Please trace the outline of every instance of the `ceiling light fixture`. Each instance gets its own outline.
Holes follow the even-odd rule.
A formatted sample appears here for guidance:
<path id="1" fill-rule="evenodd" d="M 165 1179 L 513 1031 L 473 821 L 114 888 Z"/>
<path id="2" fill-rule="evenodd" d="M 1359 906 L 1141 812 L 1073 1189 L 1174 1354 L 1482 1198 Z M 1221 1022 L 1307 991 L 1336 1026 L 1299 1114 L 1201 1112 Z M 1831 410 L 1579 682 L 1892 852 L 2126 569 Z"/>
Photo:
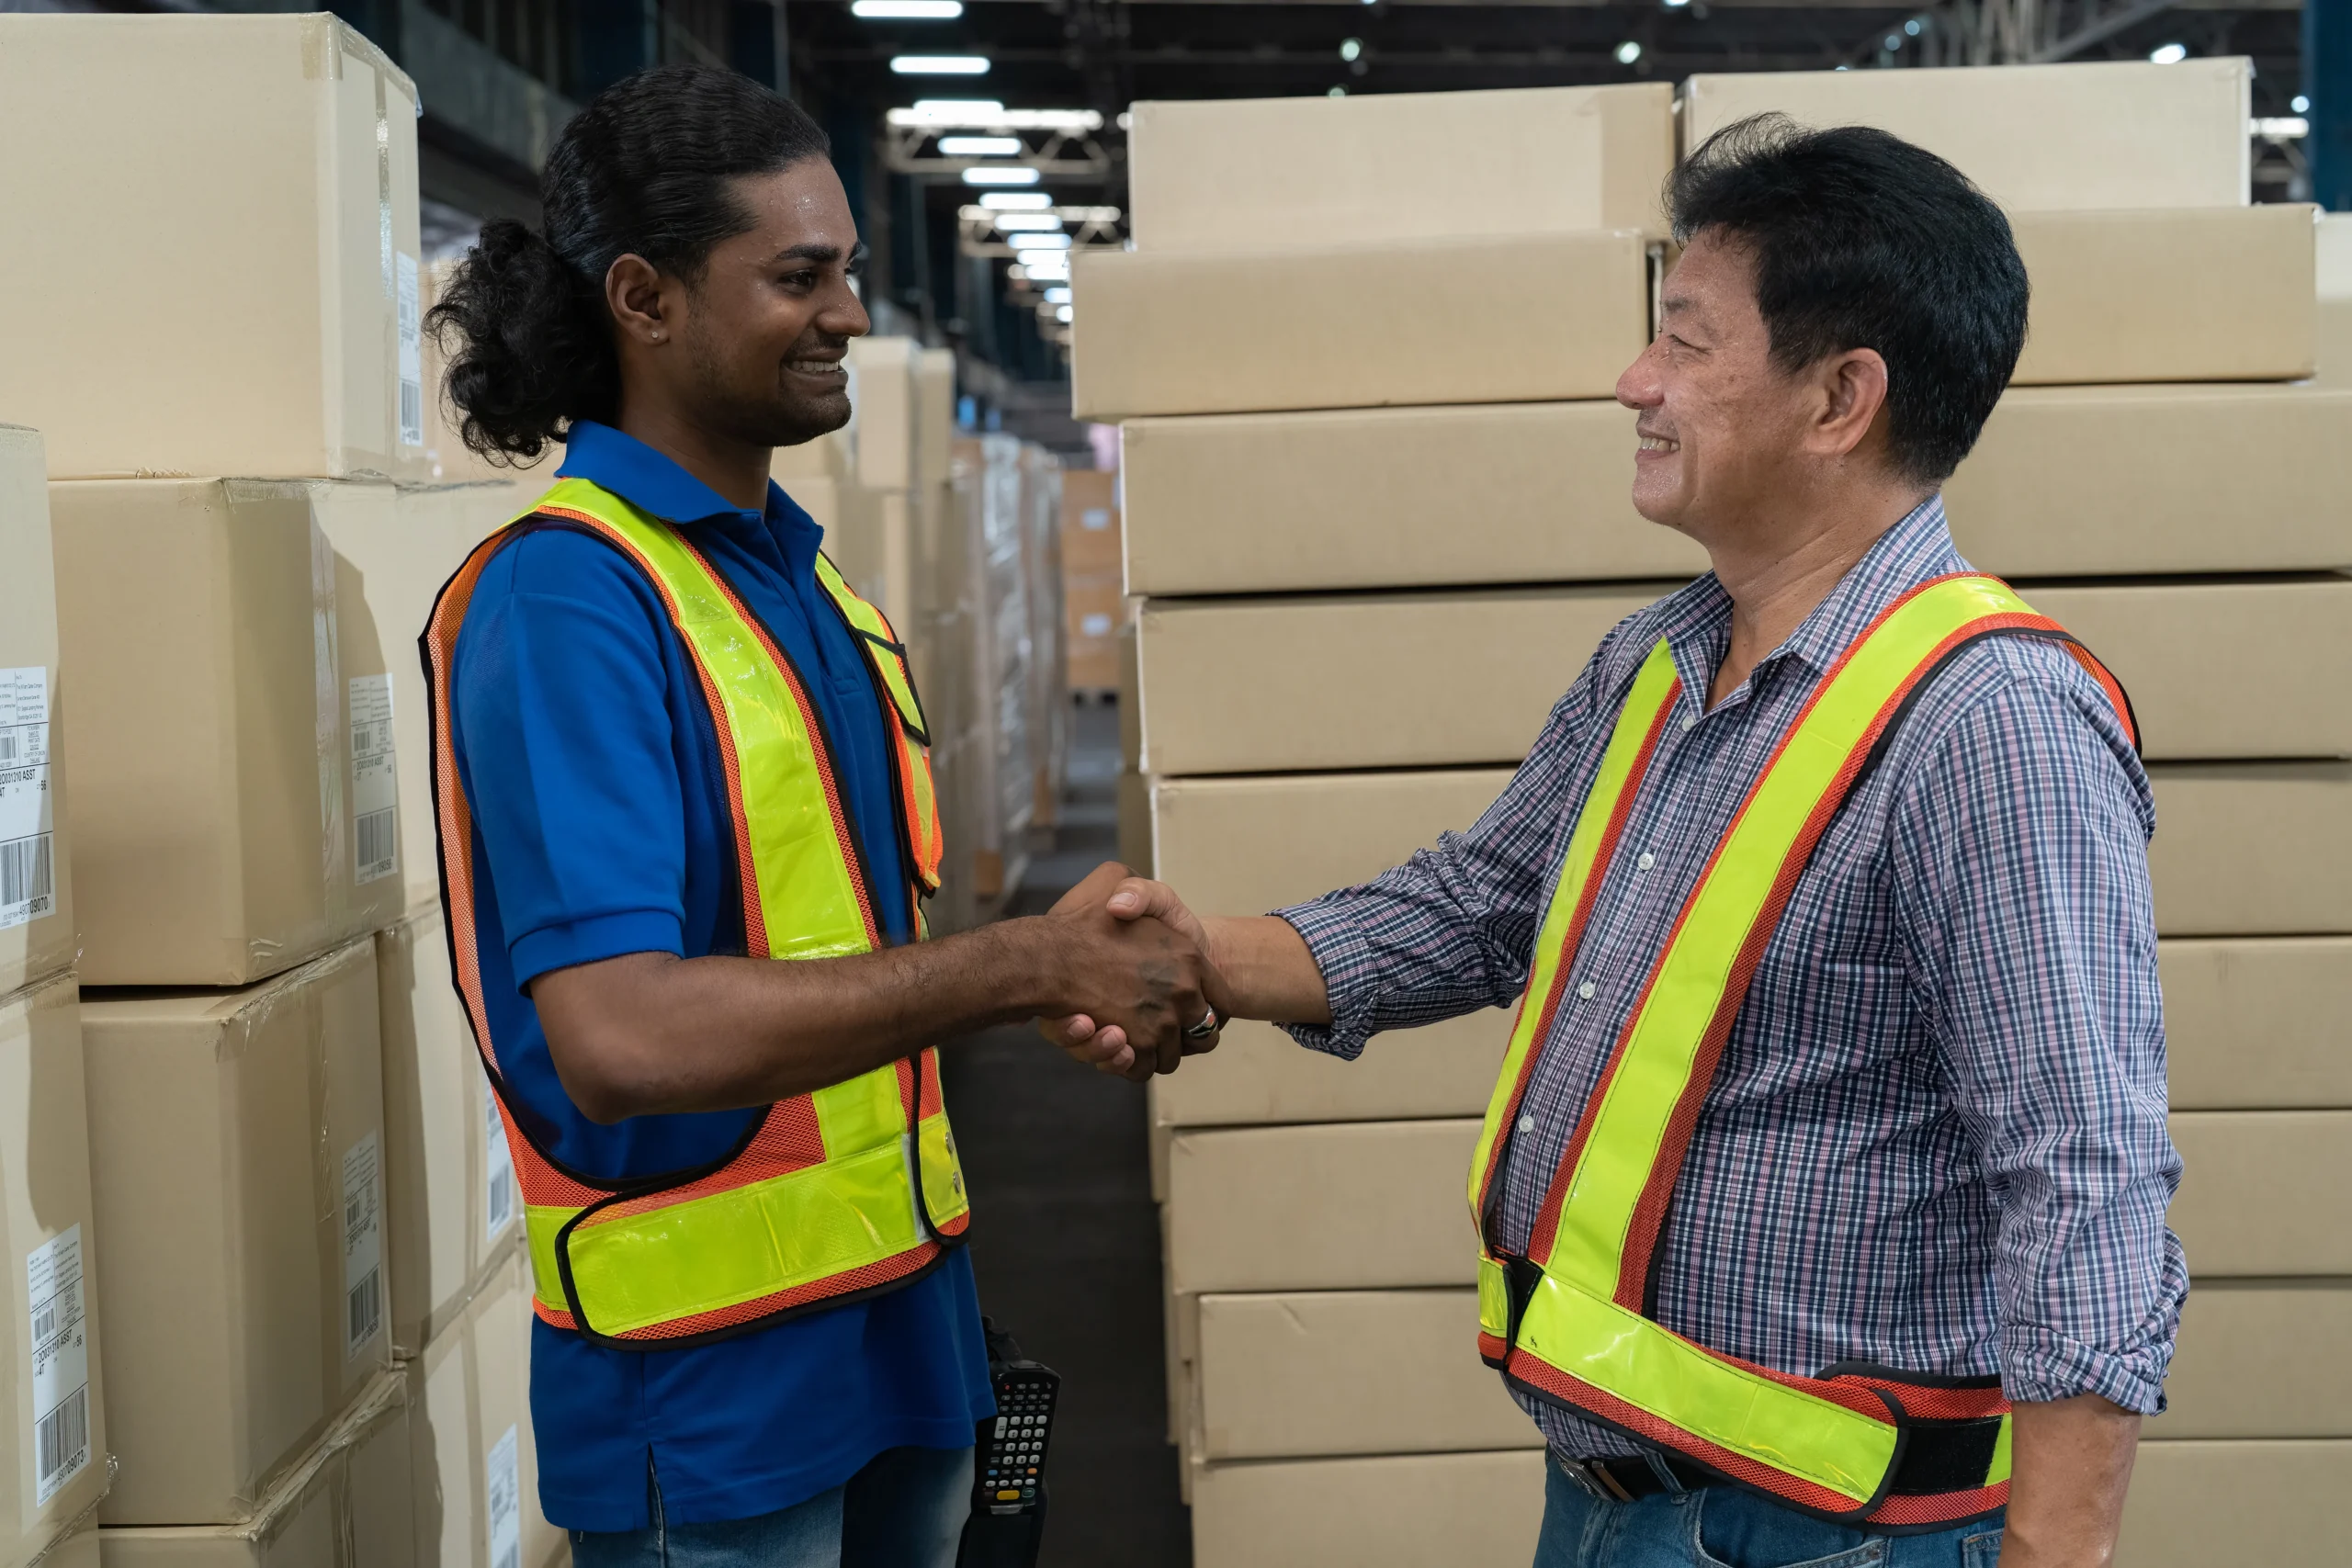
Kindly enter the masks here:
<path id="1" fill-rule="evenodd" d="M 963 12 L 962 0 L 853 0 L 851 10 L 854 17 L 867 20 L 949 20 L 960 17 Z"/>
<path id="2" fill-rule="evenodd" d="M 1066 232 L 1057 230 L 1050 232 L 1022 232 L 1011 237 L 1011 242 L 1023 255 L 1034 252 L 1067 250 L 1071 247 L 1071 239 Z"/>
<path id="3" fill-rule="evenodd" d="M 1069 323 L 1073 321 L 1074 310 L 1072 305 L 1066 303 L 1057 306 L 1055 313 L 1057 321 L 1063 323 Z"/>
<path id="4" fill-rule="evenodd" d="M 1644 48 L 1638 41 L 1627 40 L 1618 45 L 1614 51 L 1614 57 L 1621 65 L 1634 65 L 1641 57 Z"/>
<path id="5" fill-rule="evenodd" d="M 935 75 L 975 76 L 986 74 L 991 66 L 988 57 L 974 55 L 899 55 L 892 58 L 888 63 L 893 73 L 904 75 Z"/>
<path id="6" fill-rule="evenodd" d="M 993 227 L 1001 232 L 1033 231 L 1062 231 L 1062 219 L 1052 211 L 998 212 L 992 220 Z"/>
<path id="7" fill-rule="evenodd" d="M 1356 38 L 1349 38 L 1341 41 L 1339 47 L 1340 57 L 1343 62 L 1353 62 L 1360 58 L 1363 51 L 1363 41 Z"/>
<path id="8" fill-rule="evenodd" d="M 979 204 L 982 208 L 1002 211 L 1017 211 L 1035 212 L 1050 209 L 1056 204 L 1050 195 L 1041 192 L 990 191 L 981 196 Z"/>
<path id="9" fill-rule="evenodd" d="M 1069 132 L 1099 130 L 1103 118 L 1098 111 L 1065 109 L 1008 109 L 999 101 L 925 99 L 908 108 L 890 108 L 885 118 L 890 128 L 1001 131 L 1033 130 Z"/>
<path id="10" fill-rule="evenodd" d="M 1072 301 L 1072 290 L 1067 287 L 1053 287 L 1044 290 L 1044 297 L 1048 303 L 1058 304 L 1067 304 Z"/>
<path id="11" fill-rule="evenodd" d="M 967 168 L 962 173 L 962 180 L 966 185 L 979 186 L 1034 186 L 1041 182 L 1041 172 L 1034 167 L 1020 165 L 985 165 Z"/>
<path id="12" fill-rule="evenodd" d="M 2307 96 L 2298 94 L 2291 98 L 2290 107 L 2296 115 L 2307 114 L 2311 106 L 2311 101 Z"/>
<path id="13" fill-rule="evenodd" d="M 1024 149 L 1019 137 L 1001 136 L 956 135 L 944 137 L 939 140 L 939 152 L 947 157 L 995 157 L 1018 156 Z"/>
<path id="14" fill-rule="evenodd" d="M 2151 51 L 2147 59 L 2153 63 L 2166 65 L 2179 63 L 2187 58 L 2188 51 L 2186 45 L 2177 41 L 2162 44 Z"/>
<path id="15" fill-rule="evenodd" d="M 1070 261 L 1067 252 L 1046 250 L 1029 250 L 1018 253 L 1018 259 L 1028 279 L 1044 282 L 1067 282 L 1070 275 Z"/>

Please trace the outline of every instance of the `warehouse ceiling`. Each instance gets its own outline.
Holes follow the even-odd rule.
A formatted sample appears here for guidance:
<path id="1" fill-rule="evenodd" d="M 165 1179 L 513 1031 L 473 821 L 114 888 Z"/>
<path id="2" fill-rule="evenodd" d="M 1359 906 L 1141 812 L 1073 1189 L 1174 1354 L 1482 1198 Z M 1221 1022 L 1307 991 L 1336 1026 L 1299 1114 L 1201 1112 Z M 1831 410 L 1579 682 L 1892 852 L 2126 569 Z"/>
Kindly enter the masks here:
<path id="1" fill-rule="evenodd" d="M 1853 0 L 1795 6 L 1756 0 L 1645 0 L 1638 5 L 1549 0 L 786 0 L 794 92 L 827 122 L 875 251 L 873 296 L 906 310 L 919 330 L 958 344 L 1018 384 L 1058 381 L 1072 321 L 1066 270 L 1054 257 L 1016 259 L 1024 232 L 1005 232 L 971 179 L 1024 177 L 1003 164 L 1036 166 L 1035 185 L 1000 188 L 993 199 L 1051 208 L 1071 244 L 1120 243 L 1126 200 L 1123 112 L 1136 100 L 1345 95 L 1677 81 L 1699 72 L 1905 68 L 1913 66 L 2243 54 L 2256 62 L 2255 115 L 2290 127 L 2300 84 L 2301 10 L 2290 0 L 2169 5 L 2157 0 L 1951 0 L 1903 6 Z M 2256 196 L 2299 195 L 2300 149 L 2285 132 L 2256 143 Z M 964 124 L 920 124 L 906 111 L 927 100 L 989 101 L 1032 116 L 1026 125 L 989 124 L 989 111 L 963 111 Z M 877 8 L 957 13 L 923 18 L 875 17 Z M 909 72 L 925 57 L 963 73 Z"/>

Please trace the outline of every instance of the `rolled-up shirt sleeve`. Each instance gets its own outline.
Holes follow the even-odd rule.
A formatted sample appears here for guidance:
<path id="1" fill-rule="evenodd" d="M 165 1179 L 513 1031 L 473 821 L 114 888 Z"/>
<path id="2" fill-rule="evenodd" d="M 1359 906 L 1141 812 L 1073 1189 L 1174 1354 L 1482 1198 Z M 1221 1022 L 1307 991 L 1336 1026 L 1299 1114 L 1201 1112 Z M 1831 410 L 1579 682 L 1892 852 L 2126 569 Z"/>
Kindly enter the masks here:
<path id="1" fill-rule="evenodd" d="M 2120 730 L 2090 690 L 2025 678 L 1986 694 L 1943 735 L 1896 800 L 1890 852 L 1912 983 L 1923 996 L 1958 1112 L 1998 1210 L 1996 1280 L 2003 1387 L 2013 1401 L 2049 1401 L 2093 1392 L 2131 1411 L 2156 1413 L 2188 1281 L 2182 1249 L 2165 1220 L 2182 1167 L 2167 1134 L 2164 1031 L 2146 843 L 2154 823 L 2148 784 Z"/>
<path id="2" fill-rule="evenodd" d="M 1488 1007 L 1505 1006 L 1521 994 L 1548 888 L 1551 862 L 1568 830 L 1576 759 L 1593 720 L 1599 675 L 1616 634 L 1612 633 L 1559 703 L 1507 788 L 1466 832 L 1442 832 L 1436 844 L 1372 881 L 1275 912 L 1303 937 L 1324 978 L 1334 1020 L 1329 1026 L 1282 1025 L 1299 1043 L 1351 1060 L 1360 1055 L 1370 1036 L 1385 1030 L 1425 1025 Z"/>

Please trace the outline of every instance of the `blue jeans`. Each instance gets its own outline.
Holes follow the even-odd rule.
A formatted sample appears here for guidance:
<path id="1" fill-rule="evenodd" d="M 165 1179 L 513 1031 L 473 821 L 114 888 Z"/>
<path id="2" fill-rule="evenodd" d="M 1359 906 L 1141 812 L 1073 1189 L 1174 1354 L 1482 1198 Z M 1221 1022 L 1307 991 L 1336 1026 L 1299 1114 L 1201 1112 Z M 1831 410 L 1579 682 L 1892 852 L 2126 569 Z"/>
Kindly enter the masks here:
<path id="1" fill-rule="evenodd" d="M 684 1524 L 666 1523 L 657 1482 L 648 1477 L 652 1523 L 645 1529 L 619 1532 L 571 1531 L 574 1568 L 953 1568 L 970 1505 L 974 1451 L 903 1447 L 884 1451 L 839 1487 L 777 1512 L 742 1520 Z"/>
<path id="2" fill-rule="evenodd" d="M 1740 1488 L 1725 1485 L 1655 1494 L 1628 1504 L 1595 1498 L 1566 1472 L 1556 1457 L 1547 1457 L 1545 1510 L 1533 1568 L 1996 1568 L 2004 1532 L 1997 1514 L 1933 1533 L 1888 1537 L 1812 1518 Z"/>

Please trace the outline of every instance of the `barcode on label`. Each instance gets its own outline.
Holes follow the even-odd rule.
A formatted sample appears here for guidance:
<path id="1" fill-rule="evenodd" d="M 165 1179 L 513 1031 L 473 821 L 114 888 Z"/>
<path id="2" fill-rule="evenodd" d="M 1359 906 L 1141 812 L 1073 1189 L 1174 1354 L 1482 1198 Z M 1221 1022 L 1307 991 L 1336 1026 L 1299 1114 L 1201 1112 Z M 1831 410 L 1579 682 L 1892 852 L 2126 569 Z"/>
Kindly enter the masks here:
<path id="1" fill-rule="evenodd" d="M 18 738 L 12 730 L 0 730 L 0 764 L 14 762 L 19 757 L 21 749 Z"/>
<path id="2" fill-rule="evenodd" d="M 380 1270 L 371 1270 L 347 1293 L 347 1341 L 354 1346 L 363 1344 L 375 1334 L 380 1319 Z"/>
<path id="3" fill-rule="evenodd" d="M 89 1442 L 87 1387 L 77 1388 L 63 1404 L 37 1423 L 36 1437 L 38 1472 L 41 1483 L 51 1483 L 86 1461 Z"/>
<path id="4" fill-rule="evenodd" d="M 43 900 L 53 893 L 52 834 L 41 834 L 0 844 L 0 906 Z"/>
<path id="5" fill-rule="evenodd" d="M 511 1221 L 513 1211 L 514 1189 L 513 1171 L 510 1168 L 492 1172 L 489 1185 L 487 1219 L 489 1231 L 494 1235 Z"/>
<path id="6" fill-rule="evenodd" d="M 364 883 L 396 870 L 396 808 L 389 807 L 360 816 L 356 818 L 357 842 L 356 857 L 357 866 L 356 882 Z"/>
<path id="7" fill-rule="evenodd" d="M 422 410 L 422 388 L 414 382 L 401 381 L 399 389 L 399 410 L 400 423 L 404 441 L 411 445 L 417 444 L 413 440 L 408 440 L 412 434 L 421 436 L 423 418 Z"/>
<path id="8" fill-rule="evenodd" d="M 52 1302 L 42 1304 L 36 1312 L 33 1320 L 33 1340 L 38 1344 L 50 1338 L 56 1332 L 57 1314 L 57 1304 Z"/>

